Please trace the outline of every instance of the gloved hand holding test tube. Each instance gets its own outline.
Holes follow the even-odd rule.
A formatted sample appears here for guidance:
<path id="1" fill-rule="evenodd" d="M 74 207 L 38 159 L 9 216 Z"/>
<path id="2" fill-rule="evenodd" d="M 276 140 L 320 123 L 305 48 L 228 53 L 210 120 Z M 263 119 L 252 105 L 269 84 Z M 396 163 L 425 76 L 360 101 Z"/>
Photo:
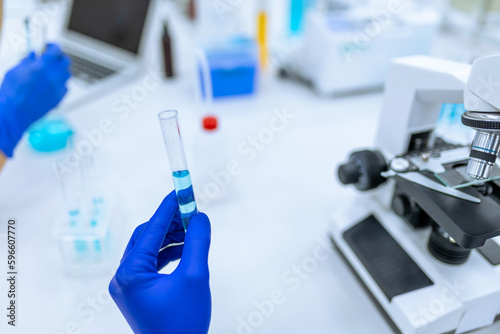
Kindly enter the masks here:
<path id="1" fill-rule="evenodd" d="M 191 217 L 198 212 L 193 190 L 190 174 L 187 165 L 185 154 L 178 123 L 178 112 L 175 110 L 167 110 L 158 115 L 162 129 L 166 148 L 171 170 L 178 203 L 183 223 L 184 229 L 187 230 Z"/>
<path id="2" fill-rule="evenodd" d="M 211 236 L 210 221 L 206 215 L 198 213 L 178 124 L 178 113 L 174 110 L 167 110 L 158 115 L 162 129 L 175 188 L 164 200 L 154 215 L 148 222 L 137 227 L 131 238 L 115 275 L 109 285 L 110 294 L 135 333 L 153 334 L 160 333 L 188 333 L 203 334 L 209 331 L 212 308 L 208 259 Z M 169 263 L 181 259 L 172 274 L 165 274 L 158 272 Z"/>

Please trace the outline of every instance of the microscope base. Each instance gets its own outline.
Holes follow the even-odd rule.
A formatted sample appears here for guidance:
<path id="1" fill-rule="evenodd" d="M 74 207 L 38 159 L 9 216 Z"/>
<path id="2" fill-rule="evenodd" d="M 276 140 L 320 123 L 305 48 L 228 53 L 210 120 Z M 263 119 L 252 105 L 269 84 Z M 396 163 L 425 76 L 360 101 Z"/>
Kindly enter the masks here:
<path id="1" fill-rule="evenodd" d="M 491 265 L 478 251 L 474 250 L 465 264 L 453 266 L 443 263 L 433 257 L 427 249 L 427 242 L 431 231 L 430 228 L 415 230 L 392 211 L 384 207 L 371 196 L 360 196 L 350 204 L 333 214 L 331 235 L 335 245 L 363 283 L 401 332 L 406 334 L 461 333 L 491 325 L 500 311 L 500 266 Z"/>

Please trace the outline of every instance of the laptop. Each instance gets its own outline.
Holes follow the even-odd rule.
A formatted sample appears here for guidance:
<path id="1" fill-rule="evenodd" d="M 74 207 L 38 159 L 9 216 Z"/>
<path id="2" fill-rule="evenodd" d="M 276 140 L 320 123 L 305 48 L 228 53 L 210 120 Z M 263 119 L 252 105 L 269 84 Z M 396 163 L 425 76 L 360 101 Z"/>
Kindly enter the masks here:
<path id="1" fill-rule="evenodd" d="M 72 77 L 68 83 L 68 93 L 60 106 L 64 109 L 72 109 L 132 79 L 137 74 L 143 63 L 145 42 L 149 31 L 150 16 L 152 15 L 152 0 L 71 0 L 69 6 L 60 41 L 62 48 L 72 59 Z"/>

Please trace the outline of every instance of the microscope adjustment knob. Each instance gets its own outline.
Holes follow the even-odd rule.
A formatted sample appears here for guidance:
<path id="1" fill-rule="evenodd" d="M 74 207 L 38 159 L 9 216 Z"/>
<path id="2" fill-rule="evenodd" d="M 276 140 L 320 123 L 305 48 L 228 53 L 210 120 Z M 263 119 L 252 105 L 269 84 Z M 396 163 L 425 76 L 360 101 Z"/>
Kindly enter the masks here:
<path id="1" fill-rule="evenodd" d="M 435 224 L 433 227 L 432 232 L 429 238 L 428 242 L 427 247 L 430 253 L 437 259 L 445 263 L 453 265 L 459 265 L 465 263 L 469 257 L 471 250 L 464 248 L 457 244 L 453 238 L 440 227 Z"/>
<path id="2" fill-rule="evenodd" d="M 361 175 L 360 176 L 360 171 L 357 165 L 351 162 L 346 163 L 346 164 L 339 166 L 338 171 L 338 177 L 342 184 L 347 185 L 357 183 Z"/>
<path id="3" fill-rule="evenodd" d="M 376 188 L 381 184 L 387 180 L 379 174 L 387 170 L 387 164 L 383 155 L 378 151 L 365 150 L 352 153 L 348 162 L 338 167 L 338 177 L 341 182 L 346 185 L 353 184 L 359 190 L 364 191 Z"/>
<path id="4" fill-rule="evenodd" d="M 410 201 L 407 196 L 402 195 L 398 195 L 393 198 L 392 207 L 394 212 L 398 215 L 402 217 L 403 217 L 410 214 L 412 210 L 411 204 Z"/>

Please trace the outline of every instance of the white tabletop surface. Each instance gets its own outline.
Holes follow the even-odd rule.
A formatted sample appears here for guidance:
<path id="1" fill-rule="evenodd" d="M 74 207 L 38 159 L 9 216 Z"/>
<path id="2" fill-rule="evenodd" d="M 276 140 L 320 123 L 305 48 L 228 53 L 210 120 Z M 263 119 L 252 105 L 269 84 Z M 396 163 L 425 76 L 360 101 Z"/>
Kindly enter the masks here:
<path id="1" fill-rule="evenodd" d="M 232 158 L 240 162 L 244 172 L 231 180 L 230 194 L 225 202 L 211 205 L 204 209 L 211 219 L 213 232 L 210 259 L 213 312 L 210 334 L 257 333 L 391 333 L 390 329 L 337 253 L 332 252 L 294 286 L 286 280 L 292 268 L 310 260 L 316 248 L 325 244 L 329 227 L 329 216 L 338 205 L 354 194 L 353 190 L 340 187 L 335 177 L 335 168 L 352 149 L 372 146 L 382 100 L 381 92 L 331 99 L 322 99 L 300 85 L 280 81 L 268 75 L 262 78 L 258 94 L 252 98 L 229 99 L 215 104 Z M 63 210 L 61 192 L 53 164 L 62 154 L 37 154 L 23 141 L 0 175 L 0 235 L 5 234 L 7 219 L 13 216 L 18 222 L 19 280 L 18 328 L 7 328 L 5 319 L 0 322 L 0 332 L 57 334 L 64 333 L 130 333 L 129 327 L 107 294 L 107 285 L 114 273 L 92 278 L 74 278 L 65 275 L 58 244 L 51 231 L 58 214 Z M 146 74 L 141 74 L 136 82 L 121 86 L 106 96 L 96 99 L 66 115 L 76 129 L 86 131 L 96 128 L 103 118 L 111 118 L 115 127 L 98 148 L 108 180 L 105 185 L 116 194 L 119 213 L 115 219 L 115 266 L 134 228 L 149 219 L 163 198 L 173 187 L 157 117 L 158 112 L 170 108 L 178 108 L 188 156 L 192 156 L 195 134 L 201 114 L 199 105 L 194 100 L 194 83 L 181 71 L 180 78 L 163 82 L 123 120 L 112 112 L 112 105 L 125 93 L 130 93 Z M 238 145 L 267 127 L 275 109 L 286 109 L 296 117 L 249 163 L 236 150 Z M 280 290 L 286 299 L 250 331 L 237 331 L 241 319 L 247 320 L 275 290 Z M 0 285 L 0 304 L 5 302 L 6 283 L 2 278 Z M 0 240 L 0 264 L 6 261 L 4 240 Z M 500 332 L 500 326 L 496 325 L 477 333 Z"/>

